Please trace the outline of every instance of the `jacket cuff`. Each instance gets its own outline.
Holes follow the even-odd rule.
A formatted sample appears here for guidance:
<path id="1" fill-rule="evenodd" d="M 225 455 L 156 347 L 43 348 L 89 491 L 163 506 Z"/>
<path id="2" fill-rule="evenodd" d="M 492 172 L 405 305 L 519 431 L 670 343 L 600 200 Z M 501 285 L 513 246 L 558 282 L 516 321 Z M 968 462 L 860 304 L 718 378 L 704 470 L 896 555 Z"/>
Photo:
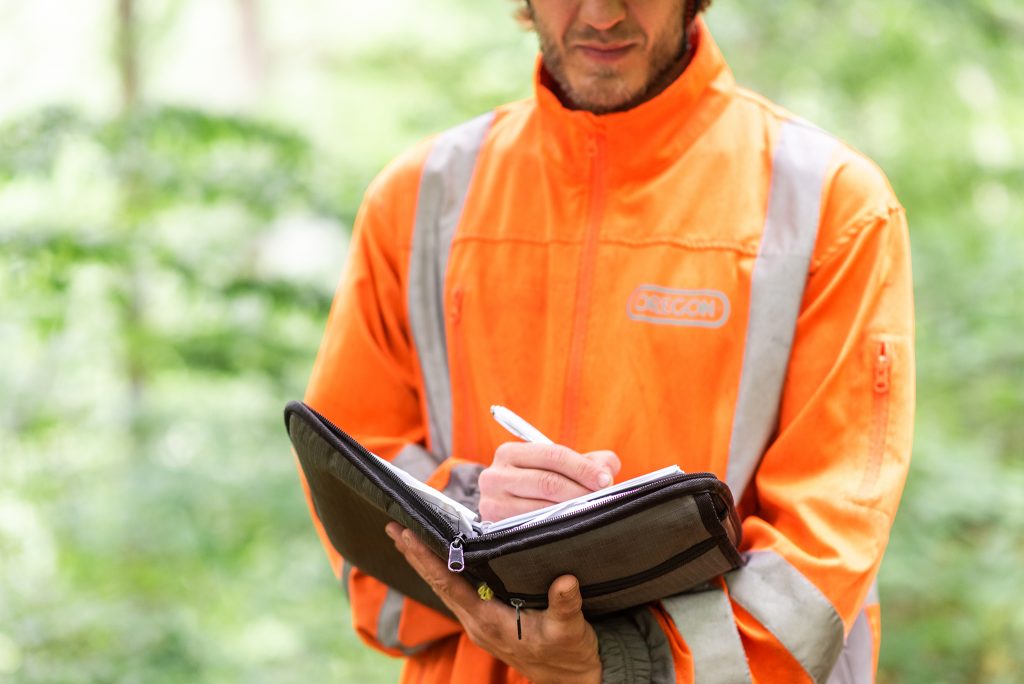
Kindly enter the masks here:
<path id="1" fill-rule="evenodd" d="M 640 607 L 629 611 L 616 614 L 592 623 L 598 638 L 599 652 L 603 670 L 602 679 L 603 684 L 669 684 L 675 682 L 675 669 L 667 637 L 648 608 Z"/>
<path id="2" fill-rule="evenodd" d="M 632 620 L 625 616 L 615 616 L 593 624 L 598 640 L 599 652 L 603 670 L 602 677 L 602 684 L 631 684 L 652 681 L 651 654 L 646 640 Z"/>
<path id="3" fill-rule="evenodd" d="M 479 515 L 479 505 L 480 493 L 478 483 L 480 475 L 484 469 L 482 465 L 472 462 L 450 459 L 454 462 L 451 468 L 447 485 L 443 488 L 443 493 L 473 511 Z"/>

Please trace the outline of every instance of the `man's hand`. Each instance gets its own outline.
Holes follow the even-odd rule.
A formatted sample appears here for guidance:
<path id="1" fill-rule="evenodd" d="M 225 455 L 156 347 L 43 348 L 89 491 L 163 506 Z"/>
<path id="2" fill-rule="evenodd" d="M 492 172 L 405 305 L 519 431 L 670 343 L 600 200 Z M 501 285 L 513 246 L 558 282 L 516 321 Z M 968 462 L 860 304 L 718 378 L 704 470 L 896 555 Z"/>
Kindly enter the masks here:
<path id="1" fill-rule="evenodd" d="M 409 531 L 392 521 L 385 530 L 409 563 L 427 582 L 457 617 L 471 641 L 536 683 L 600 684 L 602 671 L 596 633 L 582 615 L 582 598 L 576 578 L 568 575 L 557 578 L 548 591 L 549 607 L 544 611 L 521 610 L 522 640 L 517 637 L 516 610 L 496 600 L 483 601 L 466 581 L 450 572 L 442 561 L 436 556 Z"/>
<path id="2" fill-rule="evenodd" d="M 532 511 L 595 491 L 611 484 L 621 467 L 618 457 L 612 451 L 598 451 L 580 454 L 564 446 L 511 442 L 498 447 L 491 465 L 482 472 L 479 478 L 480 499 L 479 508 L 481 519 L 496 522 L 515 515 Z"/>

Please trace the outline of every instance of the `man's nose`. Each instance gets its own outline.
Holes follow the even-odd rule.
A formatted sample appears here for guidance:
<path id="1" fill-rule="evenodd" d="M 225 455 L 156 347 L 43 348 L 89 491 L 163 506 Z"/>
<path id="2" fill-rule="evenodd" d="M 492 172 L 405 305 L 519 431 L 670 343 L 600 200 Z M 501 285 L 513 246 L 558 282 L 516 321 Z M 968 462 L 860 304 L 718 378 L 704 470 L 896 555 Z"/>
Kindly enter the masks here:
<path id="1" fill-rule="evenodd" d="M 579 21 L 599 31 L 609 30 L 624 19 L 627 14 L 627 0 L 582 0 L 578 16 Z"/>

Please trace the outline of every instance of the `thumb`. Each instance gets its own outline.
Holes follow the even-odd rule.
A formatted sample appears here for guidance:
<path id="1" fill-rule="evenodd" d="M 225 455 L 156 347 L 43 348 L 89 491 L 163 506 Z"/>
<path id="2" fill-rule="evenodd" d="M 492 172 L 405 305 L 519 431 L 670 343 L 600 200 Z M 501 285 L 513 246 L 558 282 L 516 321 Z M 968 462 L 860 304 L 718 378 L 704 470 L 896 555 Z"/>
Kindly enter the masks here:
<path id="1" fill-rule="evenodd" d="M 578 581 L 573 575 L 565 575 L 556 579 L 549 588 L 548 597 L 548 612 L 553 619 L 561 621 L 568 621 L 582 616 L 582 597 Z"/>

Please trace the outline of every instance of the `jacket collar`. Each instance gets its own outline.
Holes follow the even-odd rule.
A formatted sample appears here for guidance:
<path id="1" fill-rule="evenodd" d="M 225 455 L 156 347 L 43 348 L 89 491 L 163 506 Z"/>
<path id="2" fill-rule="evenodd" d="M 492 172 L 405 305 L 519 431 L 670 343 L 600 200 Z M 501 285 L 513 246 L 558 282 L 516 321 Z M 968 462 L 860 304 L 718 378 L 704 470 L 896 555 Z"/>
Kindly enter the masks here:
<path id="1" fill-rule="evenodd" d="M 571 175 L 587 177 L 591 165 L 586 161 L 599 146 L 603 148 L 611 180 L 639 180 L 659 171 L 683 154 L 722 110 L 735 86 L 731 72 L 702 19 L 697 18 L 696 48 L 690 63 L 682 74 L 660 94 L 630 110 L 602 115 L 567 109 L 545 82 L 547 78 L 539 57 L 535 73 L 535 92 L 546 155 Z"/>

